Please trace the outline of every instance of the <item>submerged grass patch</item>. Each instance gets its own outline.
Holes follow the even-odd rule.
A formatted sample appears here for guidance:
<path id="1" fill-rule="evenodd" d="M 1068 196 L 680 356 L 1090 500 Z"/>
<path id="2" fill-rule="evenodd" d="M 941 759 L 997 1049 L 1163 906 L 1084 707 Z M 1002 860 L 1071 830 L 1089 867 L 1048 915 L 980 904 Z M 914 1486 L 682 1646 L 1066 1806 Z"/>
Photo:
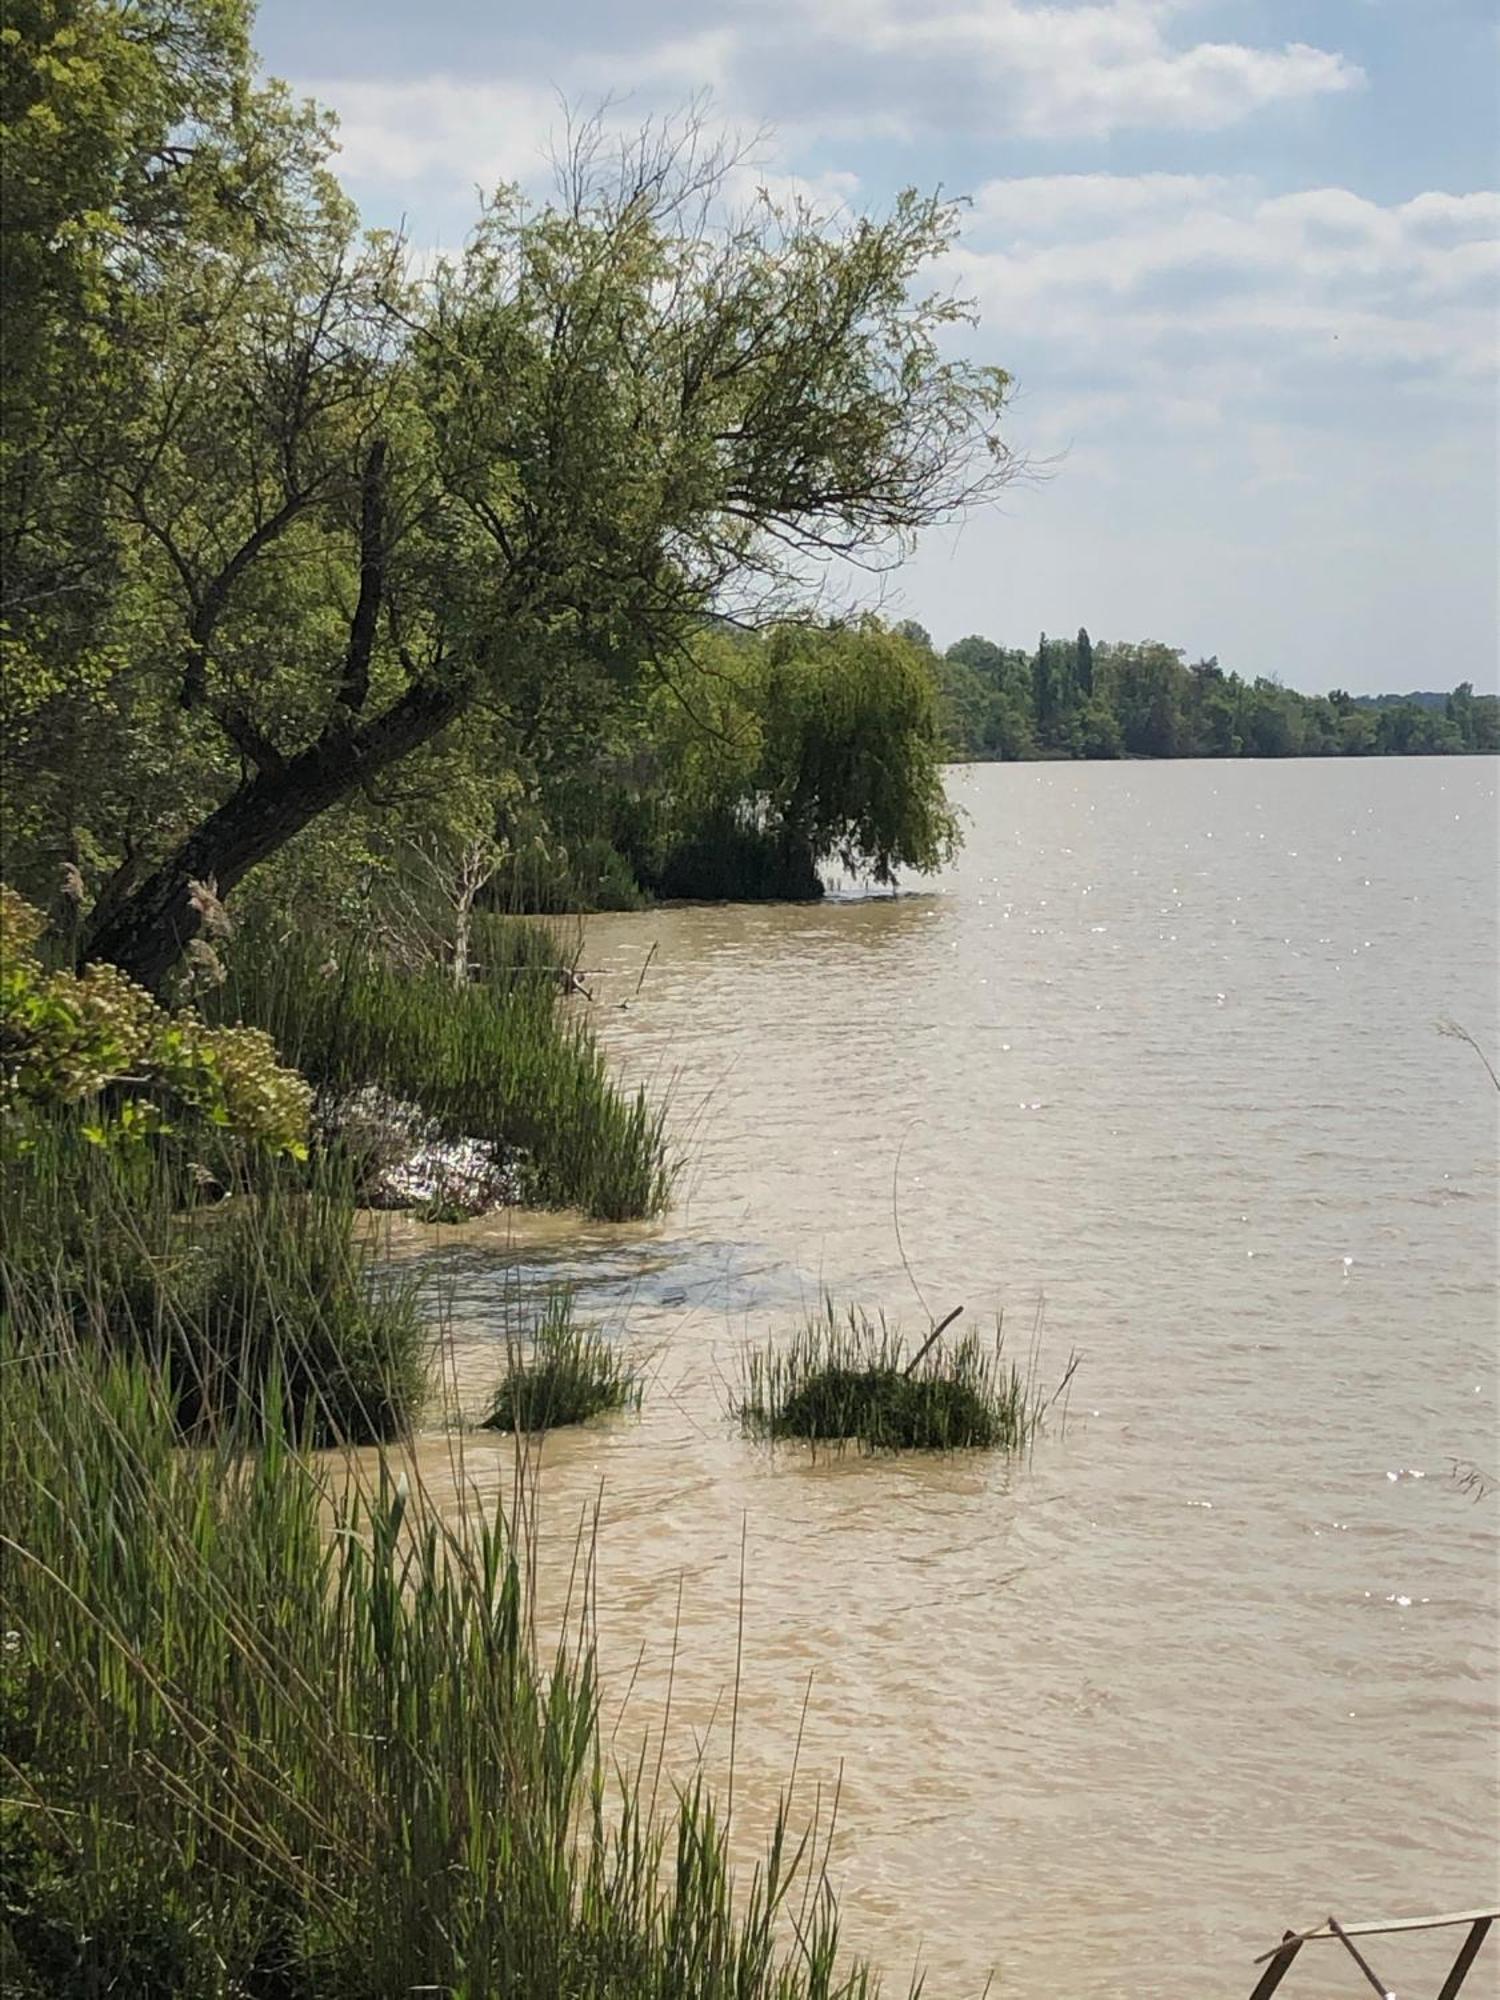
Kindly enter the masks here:
<path id="1" fill-rule="evenodd" d="M 550 1298 L 529 1346 L 511 1338 L 507 1343 L 507 1369 L 481 1422 L 483 1428 L 504 1432 L 538 1432 L 583 1422 L 594 1416 L 618 1410 L 639 1408 L 643 1388 L 638 1372 L 616 1344 L 596 1328 L 579 1326 L 573 1319 L 570 1296 L 562 1292 Z"/>
<path id="2" fill-rule="evenodd" d="M 749 1351 L 735 1412 L 747 1434 L 771 1440 L 797 1438 L 816 1443 L 855 1443 L 867 1451 L 988 1449 L 1019 1453 L 1029 1446 L 1058 1390 L 1049 1398 L 1040 1388 L 1033 1365 L 1024 1373 L 1005 1353 L 1002 1327 L 989 1343 L 973 1333 L 948 1342 L 930 1335 L 910 1343 L 896 1329 L 852 1306 L 841 1311 L 830 1297 L 788 1344 Z"/>

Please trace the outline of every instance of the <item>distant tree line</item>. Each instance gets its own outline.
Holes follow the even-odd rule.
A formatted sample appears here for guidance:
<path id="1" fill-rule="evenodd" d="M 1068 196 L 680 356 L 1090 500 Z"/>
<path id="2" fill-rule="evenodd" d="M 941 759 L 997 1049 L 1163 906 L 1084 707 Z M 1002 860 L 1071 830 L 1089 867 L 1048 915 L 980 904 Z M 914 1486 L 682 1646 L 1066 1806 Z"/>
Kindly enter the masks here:
<path id="1" fill-rule="evenodd" d="M 1041 636 L 1033 651 L 1003 647 L 980 635 L 964 638 L 937 655 L 923 627 L 909 621 L 898 629 L 909 641 L 934 653 L 946 750 L 956 759 L 1247 757 L 1446 754 L 1500 751 L 1500 697 L 1475 695 L 1471 682 L 1448 692 L 1370 698 L 1335 689 L 1326 695 L 1305 696 L 1266 677 L 1246 680 L 1211 657 L 1187 663 L 1183 651 L 1154 641 L 1094 643 L 1084 628 L 1071 640 Z"/>

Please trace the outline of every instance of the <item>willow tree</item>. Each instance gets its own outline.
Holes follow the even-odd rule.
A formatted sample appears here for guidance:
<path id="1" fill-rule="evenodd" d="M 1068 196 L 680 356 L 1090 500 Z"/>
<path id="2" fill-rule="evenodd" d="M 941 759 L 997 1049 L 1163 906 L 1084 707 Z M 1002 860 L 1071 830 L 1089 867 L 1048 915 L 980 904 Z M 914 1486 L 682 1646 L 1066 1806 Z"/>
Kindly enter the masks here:
<path id="1" fill-rule="evenodd" d="M 92 495 L 90 533 L 107 539 L 116 581 L 70 641 L 92 667 L 54 719 L 43 620 L 25 603 L 7 605 L 8 634 L 27 680 L 35 781 L 65 729 L 115 745 L 113 757 L 91 754 L 85 813 L 122 789 L 113 770 L 147 773 L 158 810 L 121 800 L 100 845 L 113 867 L 85 927 L 84 950 L 156 985 L 198 925 L 193 881 L 213 879 L 221 897 L 323 813 L 386 776 L 473 707 L 543 719 L 557 706 L 578 717 L 642 670 L 662 669 L 706 611 L 784 612 L 816 560 L 874 558 L 993 492 L 1013 469 L 997 430 L 1008 384 L 1002 371 L 943 358 L 943 337 L 967 308 L 920 282 L 956 231 L 952 205 L 907 193 L 884 217 L 844 223 L 765 200 L 726 220 L 727 163 L 690 126 L 609 150 L 593 128 L 571 147 L 548 203 L 506 188 L 485 206 L 464 254 L 420 284 L 407 279 L 399 244 L 364 236 L 315 159 L 319 121 L 304 115 L 289 146 L 286 101 L 249 94 L 245 65 L 229 48 L 222 79 L 234 143 L 206 149 L 197 174 L 238 188 L 250 163 L 281 162 L 275 193 L 241 229 L 223 229 L 224 205 L 198 195 L 137 259 L 124 205 L 112 211 L 105 353 L 112 386 L 83 422 L 21 443 L 58 459 L 57 487 Z M 203 17 L 194 0 L 156 0 L 157 16 Z M 67 534 L 55 518 L 23 528 L 22 537 Z M 100 0 L 79 0 L 72 12 L 116 14 Z"/>
<path id="2" fill-rule="evenodd" d="M 762 687 L 764 744 L 757 784 L 765 819 L 789 861 L 813 878 L 830 862 L 889 886 L 902 868 L 928 873 L 952 857 L 958 826 L 945 798 L 940 766 L 942 748 L 936 663 L 930 651 L 868 619 L 822 632 L 793 626 L 776 631 L 769 640 Z"/>

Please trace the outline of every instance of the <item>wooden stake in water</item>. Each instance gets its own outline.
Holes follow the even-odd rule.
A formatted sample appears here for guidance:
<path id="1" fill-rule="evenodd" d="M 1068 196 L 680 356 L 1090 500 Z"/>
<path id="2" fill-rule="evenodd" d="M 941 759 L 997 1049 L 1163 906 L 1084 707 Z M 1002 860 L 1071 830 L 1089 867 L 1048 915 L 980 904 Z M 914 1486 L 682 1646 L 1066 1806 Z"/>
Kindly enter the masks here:
<path id="1" fill-rule="evenodd" d="M 903 1372 L 903 1379 L 909 1379 L 921 1361 L 936 1343 L 944 1332 L 964 1311 L 964 1307 L 960 1305 L 952 1310 L 942 1321 L 936 1324 L 925 1342 Z"/>

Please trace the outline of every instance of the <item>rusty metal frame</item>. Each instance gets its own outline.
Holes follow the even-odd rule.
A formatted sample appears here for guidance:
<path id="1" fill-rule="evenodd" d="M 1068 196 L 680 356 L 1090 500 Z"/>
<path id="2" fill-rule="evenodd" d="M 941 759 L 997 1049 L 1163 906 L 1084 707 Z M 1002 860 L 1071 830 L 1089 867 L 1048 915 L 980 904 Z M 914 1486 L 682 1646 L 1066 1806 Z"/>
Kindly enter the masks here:
<path id="1" fill-rule="evenodd" d="M 1331 1915 L 1325 1924 L 1301 1933 L 1286 1931 L 1279 1944 L 1254 1962 L 1265 1969 L 1249 2000 L 1270 2000 L 1305 1944 L 1336 1939 L 1353 1960 L 1372 1989 L 1386 2000 L 1394 2000 L 1393 1990 L 1382 1981 L 1353 1939 L 1411 1931 L 1466 1926 L 1466 1934 L 1435 2000 L 1455 2000 L 1493 1923 L 1500 1918 L 1500 1909 L 1487 1909 L 1420 1918 L 1397 1919 L 1347 1926 Z"/>

